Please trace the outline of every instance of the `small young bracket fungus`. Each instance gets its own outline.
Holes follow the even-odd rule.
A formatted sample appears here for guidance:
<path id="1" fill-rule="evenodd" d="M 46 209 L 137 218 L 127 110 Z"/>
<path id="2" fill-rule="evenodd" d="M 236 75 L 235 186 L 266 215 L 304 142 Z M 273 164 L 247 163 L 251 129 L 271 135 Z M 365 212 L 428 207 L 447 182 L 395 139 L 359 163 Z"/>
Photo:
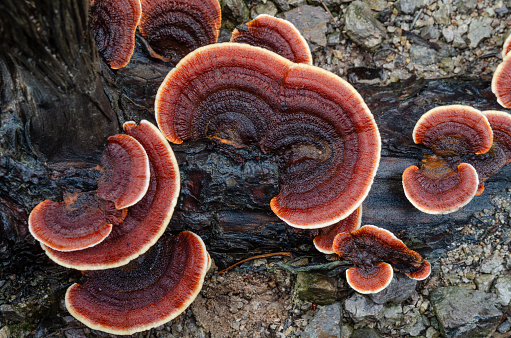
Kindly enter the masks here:
<path id="1" fill-rule="evenodd" d="M 511 108 L 511 57 L 508 53 L 504 58 L 504 59 L 497 67 L 493 75 L 492 80 L 491 87 L 492 91 L 496 96 L 498 103 L 502 106 L 506 108 Z"/>
<path id="2" fill-rule="evenodd" d="M 313 241 L 316 248 L 319 251 L 326 254 L 334 254 L 333 246 L 333 242 L 336 236 L 341 233 L 350 233 L 360 228 L 362 216 L 362 205 L 351 214 L 351 215 L 335 224 L 330 226 L 326 227 L 320 229 L 320 235 L 316 236 Z"/>
<path id="3" fill-rule="evenodd" d="M 486 117 L 480 111 L 469 106 L 459 105 L 451 105 L 449 106 L 441 106 L 434 108 L 422 115 L 422 116 L 416 124 L 413 133 L 414 142 L 418 144 L 421 143 L 425 146 L 433 150 L 438 156 L 460 156 L 466 154 L 481 154 L 485 153 L 490 149 L 492 142 L 492 131 L 489 123 Z"/>
<path id="4" fill-rule="evenodd" d="M 221 9 L 218 0 L 141 0 L 142 8 L 142 16 L 139 27 L 140 32 L 147 42 L 150 51 L 153 57 L 176 64 L 179 60 L 192 51 L 202 46 L 217 43 L 221 21 Z"/>
<path id="5" fill-rule="evenodd" d="M 157 93 L 155 107 L 157 122 L 164 135 L 172 142 L 180 144 L 183 140 L 207 137 L 236 145 L 258 143 L 263 152 L 275 154 L 281 166 L 280 194 L 271 201 L 271 209 L 289 225 L 300 228 L 319 228 L 333 224 L 347 217 L 358 208 L 367 195 L 379 164 L 381 143 L 378 129 L 371 113 L 357 91 L 345 81 L 331 73 L 310 65 L 297 64 L 264 49 L 244 44 L 224 43 L 200 48 L 186 56 L 167 76 Z"/>
<path id="6" fill-rule="evenodd" d="M 117 209 L 126 208 L 135 204 L 141 200 L 146 193 L 149 186 L 150 175 L 149 160 L 145 150 L 139 142 L 133 137 L 123 134 L 120 134 L 109 137 L 107 146 L 103 154 L 101 166 L 103 174 L 99 179 L 97 193 L 100 198 L 114 202 Z"/>
<path id="7" fill-rule="evenodd" d="M 126 66 L 129 62 L 134 51 L 135 45 L 135 33 L 137 25 L 139 24 L 142 12 L 140 0 L 94 0 L 90 8 L 90 26 L 93 31 L 96 44 L 100 53 L 109 64 L 112 69 L 118 69 Z"/>
<path id="8" fill-rule="evenodd" d="M 63 202 L 57 202 L 46 200 L 38 204 L 31 212 L 28 220 L 30 233 L 41 243 L 59 251 L 71 251 L 84 249 L 96 245 L 105 239 L 112 232 L 112 224 L 121 223 L 126 216 L 126 210 L 116 210 L 113 203 L 98 199 L 94 193 L 80 193 L 72 195 L 66 195 Z"/>
<path id="9" fill-rule="evenodd" d="M 333 247 L 334 251 L 341 257 L 351 260 L 356 267 L 347 270 L 347 279 L 350 286 L 360 293 L 375 293 L 380 291 L 390 284 L 393 276 L 392 268 L 390 268 L 389 263 L 396 270 L 400 271 L 415 279 L 424 279 L 428 277 L 430 273 L 430 265 L 415 251 L 408 249 L 406 245 L 389 231 L 372 225 L 366 225 L 351 233 L 342 233 L 337 235 L 334 240 Z"/>
<path id="10" fill-rule="evenodd" d="M 121 266 L 126 264 L 148 250 L 163 234 L 173 213 L 180 190 L 180 177 L 177 162 L 173 152 L 168 143 L 158 129 L 148 121 L 142 121 L 138 127 L 134 122 L 125 122 L 124 127 L 127 134 L 135 138 L 144 148 L 149 158 L 151 169 L 151 177 L 148 191 L 142 200 L 128 209 L 128 214 L 123 222 L 115 226 L 111 234 L 100 244 L 88 249 L 71 252 L 59 252 L 45 246 L 43 248 L 51 259 L 62 266 L 83 270 L 98 270 Z"/>
<path id="11" fill-rule="evenodd" d="M 511 33 L 506 39 L 503 45 L 502 56 L 502 58 L 505 58 L 507 54 L 511 51 Z"/>
<path id="12" fill-rule="evenodd" d="M 204 244 L 200 237 L 190 232 L 185 231 L 174 237 L 164 237 L 145 255 L 123 267 L 99 271 L 93 271 L 85 273 L 87 280 L 83 285 L 74 284 L 67 291 L 65 299 L 66 306 L 70 314 L 90 328 L 118 335 L 127 335 L 146 330 L 163 324 L 178 316 L 191 304 L 201 290 L 208 267 L 209 258 Z"/>
<path id="13" fill-rule="evenodd" d="M 312 65 L 312 55 L 308 43 L 295 26 L 289 21 L 264 14 L 261 14 L 251 21 L 245 24 L 239 26 L 233 32 L 230 41 L 238 43 L 244 43 L 266 49 L 278 54 L 291 61 L 297 63 L 303 63 Z"/>
<path id="14" fill-rule="evenodd" d="M 487 118 L 493 131 L 493 141 L 492 146 L 486 154 L 472 156 L 467 158 L 466 161 L 467 162 L 474 166 L 478 174 L 479 180 L 479 187 L 476 195 L 480 195 L 484 190 L 484 182 L 491 176 L 503 167 L 507 165 L 511 162 L 511 115 L 507 113 L 499 111 L 484 111 L 483 113 Z"/>
<path id="15" fill-rule="evenodd" d="M 405 194 L 409 201 L 418 209 L 423 212 L 431 214 L 447 214 L 457 211 L 470 202 L 478 190 L 479 181 L 477 172 L 472 165 L 466 163 L 462 163 L 458 165 L 457 171 L 451 169 L 447 163 L 441 158 L 437 156 L 428 156 L 424 159 L 420 169 L 416 166 L 410 166 L 404 171 L 402 179 Z"/>

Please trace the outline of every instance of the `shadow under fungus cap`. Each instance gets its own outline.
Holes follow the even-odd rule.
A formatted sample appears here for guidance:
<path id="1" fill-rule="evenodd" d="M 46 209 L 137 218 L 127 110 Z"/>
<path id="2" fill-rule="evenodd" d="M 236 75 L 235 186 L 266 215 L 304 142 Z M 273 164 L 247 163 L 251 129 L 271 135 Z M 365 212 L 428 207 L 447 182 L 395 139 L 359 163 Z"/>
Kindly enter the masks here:
<path id="1" fill-rule="evenodd" d="M 318 228 L 330 225 L 347 217 L 358 208 L 369 192 L 379 163 L 381 142 L 374 118 L 359 94 L 350 84 L 333 74 L 314 66 L 294 63 L 267 50 L 245 44 L 223 43 L 200 48 L 186 56 L 167 76 L 157 93 L 155 107 L 157 122 L 164 135 L 172 142 L 180 143 L 188 139 L 197 139 L 205 137 L 239 147 L 251 144 L 258 144 L 264 152 L 276 155 L 280 166 L 280 193 L 270 201 L 272 210 L 289 225 L 300 228 Z"/>
<path id="2" fill-rule="evenodd" d="M 206 273 L 211 262 L 205 246 L 201 238 L 190 232 L 185 231 L 176 236 L 163 237 L 149 252 L 125 266 L 113 269 L 85 272 L 86 282 L 82 285 L 74 284 L 67 291 L 65 299 L 66 308 L 77 319 L 92 329 L 120 335 L 127 335 L 159 326 L 178 316 L 191 304 L 201 290 Z"/>
<path id="3" fill-rule="evenodd" d="M 263 48 L 271 51 L 293 62 L 299 63 L 312 64 L 312 55 L 308 43 L 295 26 L 289 21 L 264 14 L 261 14 L 251 21 L 245 24 L 239 26 L 233 31 L 230 42 L 243 43 Z"/>
<path id="4" fill-rule="evenodd" d="M 134 51 L 135 45 L 135 32 L 140 20 L 142 12 L 141 7 L 140 0 L 93 0 L 89 11 L 90 19 L 90 24 L 99 52 L 109 64 L 112 69 L 118 69 L 126 66 L 129 62 Z"/>
<path id="5" fill-rule="evenodd" d="M 124 265 L 148 250 L 163 234 L 173 213 L 180 190 L 180 178 L 178 166 L 173 152 L 165 138 L 154 125 L 146 121 L 142 121 L 138 127 L 134 122 L 125 122 L 124 127 L 127 134 L 136 139 L 145 149 L 149 159 L 151 170 L 151 176 L 148 191 L 141 201 L 129 208 L 127 215 L 122 223 L 115 225 L 110 235 L 101 243 L 93 247 L 78 251 L 70 252 L 59 252 L 43 245 L 44 249 L 49 257 L 57 263 L 66 267 L 84 270 L 92 270 L 105 269 Z"/>

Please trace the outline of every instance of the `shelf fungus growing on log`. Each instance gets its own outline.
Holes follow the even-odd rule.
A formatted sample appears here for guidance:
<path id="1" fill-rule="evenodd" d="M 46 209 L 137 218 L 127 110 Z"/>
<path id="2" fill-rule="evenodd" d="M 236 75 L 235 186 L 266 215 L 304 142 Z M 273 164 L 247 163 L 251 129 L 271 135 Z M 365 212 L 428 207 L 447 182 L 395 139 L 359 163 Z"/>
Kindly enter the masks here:
<path id="1" fill-rule="evenodd" d="M 178 316 L 191 304 L 201 290 L 206 273 L 211 262 L 205 246 L 201 238 L 190 232 L 185 231 L 176 236 L 163 237 L 144 255 L 125 266 L 112 269 L 97 271 L 90 271 L 85 273 L 87 280 L 82 285 L 76 284 L 72 285 L 66 293 L 65 302 L 68 311 L 77 319 L 92 329 L 120 335 L 127 335 L 153 328 L 163 324 Z"/>
<path id="2" fill-rule="evenodd" d="M 93 32 L 97 47 L 100 53 L 109 64 L 112 69 L 118 69 L 126 66 L 129 62 L 134 51 L 135 45 L 135 32 L 140 20 L 142 12 L 140 0 L 94 0 L 90 8 L 90 26 Z"/>
<path id="3" fill-rule="evenodd" d="M 505 41 L 503 47 L 502 54 L 503 60 L 497 67 L 493 75 L 492 80 L 491 87 L 492 91 L 496 96 L 498 103 L 502 106 L 506 108 L 511 108 L 511 53 L 508 52 L 511 50 L 511 35 L 509 35 Z"/>
<path id="4" fill-rule="evenodd" d="M 141 0 L 142 8 L 142 17 L 139 26 L 140 32 L 147 42 L 149 50 L 152 56 L 166 62 L 171 62 L 175 64 L 186 55 L 192 51 L 200 47 L 217 42 L 221 23 L 221 10 L 219 2 L 214 0 Z"/>
<path id="5" fill-rule="evenodd" d="M 28 220 L 30 233 L 39 241 L 43 244 L 61 252 L 65 252 L 87 248 L 96 245 L 105 239 L 112 231 L 113 224 L 122 222 L 126 215 L 126 210 L 117 210 L 112 202 L 99 199 L 94 192 L 90 193 L 79 193 L 66 195 L 63 202 L 55 202 L 50 200 L 46 200 L 38 204 L 31 212 Z"/>
<path id="6" fill-rule="evenodd" d="M 251 21 L 245 24 L 238 26 L 233 32 L 230 41 L 238 43 L 244 43 L 266 49 L 278 54 L 293 62 L 298 63 L 312 64 L 312 55 L 308 43 L 295 26 L 289 21 L 264 14 L 261 14 Z"/>
<path id="7" fill-rule="evenodd" d="M 270 205 L 275 214 L 291 226 L 310 229 L 324 227 L 335 223 L 347 217 L 359 207 L 367 195 L 379 164 L 381 141 L 374 118 L 361 97 L 352 86 L 332 73 L 310 65 L 294 63 L 272 52 L 245 44 L 223 43 L 200 48 L 186 56 L 167 76 L 157 93 L 155 107 L 157 122 L 164 135 L 172 142 L 180 143 L 188 139 L 208 138 L 239 147 L 250 144 L 258 144 L 263 152 L 273 154 L 280 165 L 280 193 L 271 200 Z"/>
<path id="8" fill-rule="evenodd" d="M 343 233 L 350 233 L 360 228 L 362 215 L 362 205 L 346 218 L 333 225 L 326 227 L 320 229 L 320 234 L 314 238 L 313 242 L 317 250 L 323 253 L 327 254 L 331 254 L 335 253 L 332 246 L 335 238 L 338 234 Z"/>
<path id="9" fill-rule="evenodd" d="M 149 159 L 151 171 L 149 188 L 142 200 L 128 209 L 127 215 L 123 222 L 116 225 L 109 236 L 101 243 L 93 247 L 78 251 L 68 252 L 60 252 L 42 245 L 48 256 L 54 261 L 62 266 L 84 270 L 98 270 L 121 266 L 126 264 L 148 250 L 163 234 L 173 213 L 180 190 L 180 175 L 176 159 L 173 152 L 168 143 L 158 129 L 152 124 L 143 120 L 138 127 L 134 122 L 125 122 L 124 127 L 127 134 L 136 139 L 145 149 Z"/>
<path id="10" fill-rule="evenodd" d="M 493 132 L 493 141 L 492 146 L 487 153 L 480 155 L 474 155 L 467 158 L 466 161 L 472 165 L 476 169 L 479 179 L 479 186 L 476 195 L 480 195 L 484 190 L 484 184 L 487 179 L 503 167 L 507 165 L 511 162 L 511 115 L 507 113 L 499 111 L 483 111 L 483 114 L 487 117 Z"/>
<path id="11" fill-rule="evenodd" d="M 502 58 L 505 58 L 507 54 L 511 51 L 511 33 L 506 39 L 503 45 L 502 56 Z"/>
<path id="12" fill-rule="evenodd" d="M 43 201 L 32 210 L 29 219 L 29 229 L 33 236 L 43 244 L 58 251 L 69 251 L 80 250 L 94 246 L 101 242 L 111 233 L 113 224 L 122 222 L 126 214 L 126 210 L 118 211 L 139 202 L 147 191 L 149 183 L 149 162 L 147 154 L 141 144 L 132 137 L 125 135 L 115 135 L 110 137 L 102 158 L 100 169 L 102 173 L 98 181 L 98 190 L 85 193 L 67 194 L 63 202 Z"/>
<path id="13" fill-rule="evenodd" d="M 426 155 L 421 167 L 413 166 L 407 168 L 403 174 L 403 186 L 406 197 L 418 209 L 429 214 L 447 214 L 458 210 L 471 201 L 478 190 L 479 181 L 477 172 L 474 167 L 462 160 L 468 156 L 487 153 L 491 148 L 493 137 L 492 129 L 485 115 L 472 107 L 459 105 L 435 107 L 423 115 L 416 124 L 413 133 L 413 138 L 416 144 L 421 143 L 432 150 L 436 155 L 432 156 Z"/>
<path id="14" fill-rule="evenodd" d="M 334 251 L 341 257 L 351 260 L 355 266 L 346 271 L 347 281 L 352 288 L 361 293 L 376 293 L 381 291 L 389 285 L 393 277 L 393 269 L 404 273 L 413 279 L 422 280 L 428 277 L 431 271 L 430 264 L 425 260 L 416 252 L 407 248 L 404 243 L 387 230 L 371 225 L 366 225 L 351 233 L 341 233 L 336 236 L 333 245 Z"/>

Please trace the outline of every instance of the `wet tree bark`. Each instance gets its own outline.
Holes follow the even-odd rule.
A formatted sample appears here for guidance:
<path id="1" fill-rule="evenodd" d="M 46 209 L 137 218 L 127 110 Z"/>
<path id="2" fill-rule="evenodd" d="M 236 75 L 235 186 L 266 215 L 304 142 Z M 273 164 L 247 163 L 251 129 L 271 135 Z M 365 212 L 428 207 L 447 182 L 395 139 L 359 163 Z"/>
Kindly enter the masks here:
<path id="1" fill-rule="evenodd" d="M 0 4 L 0 104 L 1 109 L 0 146 L 0 217 L 2 228 L 0 235 L 0 253 L 4 262 L 23 250 L 28 250 L 49 266 L 50 261 L 40 258 L 42 251 L 27 232 L 27 216 L 34 205 L 47 198 L 58 200 L 66 189 L 90 190 L 95 188 L 95 182 L 88 169 L 96 165 L 108 136 L 119 132 L 123 121 L 146 119 L 154 122 L 153 109 L 154 96 L 159 84 L 172 66 L 150 58 L 139 41 L 129 66 L 113 72 L 98 56 L 88 25 L 88 1 L 70 0 L 43 0 L 33 1 L 3 0 Z M 312 247 L 313 233 L 288 227 L 271 212 L 268 201 L 278 193 L 278 168 L 274 159 L 255 148 L 233 150 L 202 140 L 173 147 L 177 156 L 182 176 L 182 192 L 168 231 L 175 233 L 185 229 L 194 231 L 204 238 L 214 258 L 224 266 L 243 256 L 284 250 L 319 255 Z M 441 253 L 452 240 L 468 236 L 455 229 L 460 225 L 479 221 L 475 215 L 484 209 L 492 208 L 495 197 L 509 198 L 507 189 L 511 186 L 511 170 L 508 166 L 488 181 L 485 192 L 460 211 L 446 216 L 427 215 L 416 210 L 406 201 L 401 184 L 401 174 L 407 166 L 418 163 L 427 150 L 413 143 L 411 135 L 415 122 L 426 111 L 437 105 L 458 103 L 469 104 L 481 109 L 500 109 L 489 87 L 489 79 L 448 79 L 428 80 L 411 79 L 405 83 L 384 87 L 360 84 L 356 86 L 374 114 L 381 132 L 383 144 L 381 165 L 371 192 L 363 206 L 363 223 L 383 226 L 396 233 L 413 247 L 424 253 Z"/>

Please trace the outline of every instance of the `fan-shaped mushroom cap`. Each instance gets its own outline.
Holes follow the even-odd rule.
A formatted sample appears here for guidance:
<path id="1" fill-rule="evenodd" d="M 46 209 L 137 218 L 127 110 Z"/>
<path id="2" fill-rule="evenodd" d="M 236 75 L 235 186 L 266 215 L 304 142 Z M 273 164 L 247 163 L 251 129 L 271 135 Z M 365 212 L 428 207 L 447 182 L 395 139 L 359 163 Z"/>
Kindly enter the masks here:
<path id="1" fill-rule="evenodd" d="M 440 106 L 432 109 L 423 115 L 416 124 L 413 133 L 414 142 L 418 144 L 421 143 L 427 147 L 432 149 L 436 154 L 442 156 L 472 154 L 482 154 L 486 152 L 490 149 L 492 142 L 492 130 L 486 117 L 479 111 L 469 106 L 459 105 L 451 105 L 449 106 Z"/>
<path id="2" fill-rule="evenodd" d="M 466 163 L 462 163 L 458 165 L 457 172 L 451 169 L 447 163 L 442 159 L 436 156 L 430 156 L 425 159 L 420 169 L 416 166 L 410 166 L 404 171 L 402 179 L 405 194 L 409 201 L 418 209 L 423 212 L 431 214 L 445 214 L 457 211 L 472 200 L 478 189 L 479 182 L 477 173 L 473 166 Z"/>
<path id="3" fill-rule="evenodd" d="M 507 113 L 499 111 L 484 111 L 483 113 L 487 117 L 493 131 L 493 141 L 492 146 L 487 153 L 467 158 L 466 161 L 472 165 L 477 170 L 479 181 L 479 187 L 476 195 L 480 195 L 484 190 L 484 184 L 487 179 L 503 167 L 511 162 L 511 115 Z"/>
<path id="4" fill-rule="evenodd" d="M 57 202 L 46 200 L 38 204 L 31 212 L 28 220 L 30 233 L 40 242 L 56 250 L 63 251 L 68 251 L 79 250 L 96 245 L 105 239 L 111 232 L 112 228 L 112 224 L 122 222 L 126 215 L 126 210 L 116 210 L 113 203 L 98 199 L 94 193 L 80 193 L 65 196 L 63 202 Z"/>
<path id="5" fill-rule="evenodd" d="M 103 154 L 101 166 L 103 173 L 99 179 L 97 193 L 100 198 L 114 202 L 117 209 L 126 208 L 135 204 L 141 200 L 147 191 L 150 179 L 149 160 L 145 150 L 139 142 L 134 138 L 128 135 L 123 134 L 120 134 L 109 137 L 107 146 Z"/>
<path id="6" fill-rule="evenodd" d="M 506 39 L 503 45 L 502 56 L 504 59 L 508 53 L 511 49 L 511 33 Z"/>
<path id="7" fill-rule="evenodd" d="M 405 272 L 406 275 L 413 279 L 418 280 L 423 280 L 427 278 L 430 275 L 431 271 L 431 266 L 429 262 L 425 260 L 423 260 L 422 264 L 418 270 L 410 272 Z"/>
<path id="8" fill-rule="evenodd" d="M 86 273 L 87 280 L 83 285 L 75 284 L 68 289 L 65 299 L 67 309 L 73 316 L 91 328 L 109 333 L 126 335 L 146 330 L 163 324 L 176 317 L 186 309 L 193 301 L 201 290 L 208 265 L 208 254 L 201 238 L 190 232 L 182 232 L 178 236 L 164 238 L 156 244 L 152 250 L 137 260 L 124 267 Z"/>
<path id="9" fill-rule="evenodd" d="M 507 55 L 501 63 L 497 67 L 493 75 L 492 80 L 491 87 L 492 91 L 496 96 L 498 103 L 502 106 L 506 108 L 511 108 L 511 56 Z"/>
<path id="10" fill-rule="evenodd" d="M 128 209 L 128 214 L 123 222 L 115 226 L 111 234 L 101 243 L 92 248 L 73 252 L 62 253 L 43 246 L 48 256 L 57 263 L 66 267 L 84 270 L 92 270 L 105 269 L 125 265 L 149 249 L 163 234 L 171 217 L 178 198 L 180 187 L 180 178 L 178 166 L 173 152 L 168 143 L 156 127 L 147 121 L 142 121 L 138 127 L 133 121 L 125 123 L 124 128 L 128 134 L 138 140 L 145 149 L 151 164 L 151 177 L 148 191 L 141 201 Z"/>
<path id="11" fill-rule="evenodd" d="M 382 262 L 386 262 L 392 265 L 395 269 L 405 273 L 420 276 L 424 275 L 423 271 L 428 263 L 416 252 L 407 248 L 404 243 L 387 230 L 371 225 L 366 225 L 350 233 L 342 233 L 337 235 L 334 240 L 333 247 L 334 251 L 340 256 L 350 260 L 358 268 L 352 272 L 354 276 L 375 273 L 374 276 L 376 276 L 387 268 L 382 266 L 377 266 Z M 378 286 L 384 285 L 378 277 L 376 280 Z M 374 266 L 376 270 L 371 270 Z M 387 281 L 384 277 L 382 280 Z"/>
<path id="12" fill-rule="evenodd" d="M 230 41 L 238 43 L 243 43 L 267 49 L 280 55 L 293 62 L 299 63 L 312 64 L 312 55 L 308 43 L 295 26 L 289 21 L 264 14 L 261 14 L 251 21 L 236 28 L 233 32 Z"/>
<path id="13" fill-rule="evenodd" d="M 362 215 L 362 205 L 351 214 L 351 215 L 335 224 L 324 228 L 319 229 L 321 234 L 314 238 L 314 244 L 317 250 L 323 253 L 328 254 L 333 254 L 334 252 L 333 247 L 332 249 L 333 242 L 336 236 L 341 233 L 350 233 L 360 228 Z"/>
<path id="14" fill-rule="evenodd" d="M 264 49 L 243 44 L 225 43 L 200 48 L 187 56 L 168 75 L 157 93 L 155 106 L 157 122 L 164 135 L 173 142 L 180 143 L 184 140 L 208 137 L 237 145 L 258 142 L 262 150 L 280 155 L 282 160 L 281 191 L 271 202 L 272 210 L 289 225 L 301 228 L 320 228 L 337 222 L 345 218 L 361 205 L 369 190 L 379 163 L 381 141 L 374 118 L 361 97 L 351 85 L 333 74 L 314 66 L 293 63 Z"/>
<path id="15" fill-rule="evenodd" d="M 355 267 L 351 268 L 346 271 L 346 279 L 349 285 L 356 291 L 363 294 L 377 293 L 386 288 L 391 282 L 393 278 L 393 270 L 391 265 L 383 262 L 381 262 L 369 267 Z"/>
<path id="16" fill-rule="evenodd" d="M 406 197 L 416 208 L 423 212 L 430 214 L 447 214 L 458 210 L 470 202 L 477 192 L 479 181 L 476 170 L 469 163 L 461 163 L 458 167 L 458 171 L 453 171 L 444 160 L 436 156 L 430 156 L 425 159 L 420 169 L 416 166 L 411 166 L 406 169 L 403 174 L 403 186 Z"/>
<path id="17" fill-rule="evenodd" d="M 150 50 L 153 57 L 160 59 L 166 62 L 170 61 L 176 63 L 183 57 L 192 51 L 202 46 L 209 44 L 213 44 L 217 42 L 221 21 L 221 9 L 218 0 L 141 0 L 142 8 L 142 16 L 139 27 L 140 32 L 147 42 Z"/>
<path id="18" fill-rule="evenodd" d="M 90 8 L 90 25 L 93 31 L 95 40 L 99 51 L 110 65 L 114 69 L 122 68 L 128 64 L 133 53 L 135 45 L 135 32 L 140 20 L 142 14 L 140 0 L 95 0 Z"/>

